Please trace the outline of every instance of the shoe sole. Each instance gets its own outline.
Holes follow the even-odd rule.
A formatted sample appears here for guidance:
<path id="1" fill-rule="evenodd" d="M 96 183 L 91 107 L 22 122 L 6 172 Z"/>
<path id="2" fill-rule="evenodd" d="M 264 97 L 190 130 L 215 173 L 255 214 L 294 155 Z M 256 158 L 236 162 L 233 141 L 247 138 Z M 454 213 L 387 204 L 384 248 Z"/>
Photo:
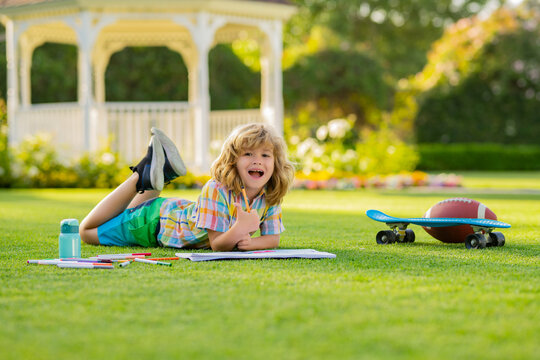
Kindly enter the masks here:
<path id="1" fill-rule="evenodd" d="M 179 176 L 183 176 L 188 172 L 177 148 L 171 139 L 170 139 L 160 130 L 152 126 L 151 133 L 153 134 L 158 138 L 160 142 L 172 168 Z"/>
<path id="2" fill-rule="evenodd" d="M 153 135 L 150 142 L 153 148 L 152 154 L 152 158 L 150 172 L 150 178 L 151 184 L 154 190 L 162 191 L 164 186 L 164 181 L 163 168 L 165 161 L 162 145 L 160 139 Z"/>

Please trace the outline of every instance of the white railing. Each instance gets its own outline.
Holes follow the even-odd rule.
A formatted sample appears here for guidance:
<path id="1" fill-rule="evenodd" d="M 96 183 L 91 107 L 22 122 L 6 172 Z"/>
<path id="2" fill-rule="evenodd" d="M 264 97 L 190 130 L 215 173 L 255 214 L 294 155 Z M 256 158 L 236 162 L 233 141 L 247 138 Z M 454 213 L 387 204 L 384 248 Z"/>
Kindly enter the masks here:
<path id="1" fill-rule="evenodd" d="M 17 113 L 17 117 L 16 122 L 10 122 L 10 126 L 17 126 L 13 132 L 15 139 L 10 139 L 16 143 L 22 141 L 26 136 L 46 133 L 52 136 L 52 142 L 59 145 L 58 149 L 59 153 L 68 152 L 73 152 L 78 153 L 83 151 L 84 147 L 84 125 L 82 121 L 82 109 L 78 103 L 52 103 L 50 104 L 37 104 L 30 106 L 22 107 Z"/>
<path id="2" fill-rule="evenodd" d="M 211 111 L 210 116 L 210 141 L 223 141 L 235 127 L 245 124 L 263 122 L 260 109 L 244 109 L 242 110 L 225 110 Z"/>
<path id="3" fill-rule="evenodd" d="M 212 111 L 210 114 L 210 142 L 211 160 L 213 161 L 219 154 L 219 152 L 224 141 L 233 129 L 241 125 L 252 123 L 259 123 L 264 121 L 264 120 L 259 109 L 243 109 L 241 110 L 226 110 Z"/>
<path id="4" fill-rule="evenodd" d="M 120 102 L 118 103 L 107 103 L 100 110 L 100 118 L 104 119 L 108 133 L 111 137 L 113 150 L 119 152 L 125 160 L 130 162 L 138 160 L 145 154 L 151 134 L 149 130 L 154 126 L 162 130 L 174 141 L 185 160 L 187 164 L 192 164 L 195 154 L 192 119 L 190 105 L 186 102 Z"/>
<path id="5" fill-rule="evenodd" d="M 112 149 L 120 153 L 123 158 L 130 163 L 137 160 L 145 154 L 150 137 L 150 127 L 156 126 L 165 132 L 177 145 L 188 167 L 194 165 L 195 155 L 195 145 L 193 111 L 188 102 L 109 102 L 94 108 L 92 112 L 93 124 L 98 129 L 90 129 L 90 133 L 102 139 L 92 139 L 93 144 L 102 144 L 104 138 L 109 138 Z M 77 103 L 56 103 L 52 104 L 37 104 L 20 109 L 17 113 L 15 136 L 14 142 L 20 142 L 25 136 L 40 133 L 50 133 L 53 137 L 53 142 L 58 145 L 59 153 L 72 157 L 83 152 L 85 144 L 85 134 L 82 107 Z M 212 161 L 217 155 L 222 142 L 233 129 L 240 125 L 255 122 L 264 122 L 259 109 L 247 109 L 245 110 L 233 110 L 211 111 L 210 116 L 210 156 Z"/>

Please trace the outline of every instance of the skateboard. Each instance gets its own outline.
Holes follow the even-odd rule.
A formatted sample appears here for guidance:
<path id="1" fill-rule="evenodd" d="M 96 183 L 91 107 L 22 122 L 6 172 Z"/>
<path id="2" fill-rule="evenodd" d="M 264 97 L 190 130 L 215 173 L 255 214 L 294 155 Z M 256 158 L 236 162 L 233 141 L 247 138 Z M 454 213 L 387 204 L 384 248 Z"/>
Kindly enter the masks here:
<path id="1" fill-rule="evenodd" d="M 504 234 L 492 231 L 497 228 L 510 228 L 511 225 L 500 221 L 488 219 L 460 218 L 400 218 L 389 216 L 378 210 L 367 210 L 366 215 L 373 220 L 386 223 L 392 230 L 380 231 L 376 236 L 376 240 L 378 244 L 388 244 L 396 242 L 404 243 L 409 242 L 414 242 L 415 238 L 414 231 L 406 228 L 411 224 L 429 227 L 446 227 L 464 225 L 470 225 L 473 229 L 474 233 L 467 236 L 465 242 L 466 249 L 481 249 L 486 247 L 499 246 L 504 246 L 505 242 Z"/>

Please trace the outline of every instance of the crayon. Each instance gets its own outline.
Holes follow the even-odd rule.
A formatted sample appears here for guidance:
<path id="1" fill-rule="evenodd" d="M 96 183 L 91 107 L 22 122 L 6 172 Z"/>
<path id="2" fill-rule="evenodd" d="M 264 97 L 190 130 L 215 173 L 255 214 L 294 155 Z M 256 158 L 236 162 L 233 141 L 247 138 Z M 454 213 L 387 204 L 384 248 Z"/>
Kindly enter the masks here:
<path id="1" fill-rule="evenodd" d="M 135 262 L 139 262 L 158 265 L 172 266 L 172 263 L 168 263 L 164 262 L 156 261 L 145 259 L 135 258 L 134 260 Z"/>
<path id="2" fill-rule="evenodd" d="M 59 263 L 58 262 L 57 267 L 64 268 L 72 268 L 93 269 L 113 269 L 115 268 L 111 265 L 99 264 L 100 265 L 95 264 L 83 263 L 76 263 L 62 262 L 64 263 Z"/>
<path id="3" fill-rule="evenodd" d="M 251 212 L 248 199 L 244 186 L 241 187 L 242 192 L 246 205 L 247 212 Z"/>

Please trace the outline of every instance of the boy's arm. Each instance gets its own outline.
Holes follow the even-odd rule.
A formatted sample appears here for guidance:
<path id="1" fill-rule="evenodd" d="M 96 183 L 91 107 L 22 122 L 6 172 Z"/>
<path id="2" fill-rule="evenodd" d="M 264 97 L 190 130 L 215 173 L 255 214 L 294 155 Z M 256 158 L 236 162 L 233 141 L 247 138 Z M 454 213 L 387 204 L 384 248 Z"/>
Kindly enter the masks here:
<path id="1" fill-rule="evenodd" d="M 207 229 L 210 245 L 213 251 L 230 251 L 234 249 L 239 240 L 245 236 L 245 233 L 238 232 L 234 227 L 225 232 L 220 232 Z M 249 236 L 249 234 L 246 235 Z"/>
<path id="2" fill-rule="evenodd" d="M 280 235 L 278 234 L 273 234 L 271 235 L 264 235 L 257 237 L 252 238 L 250 237 L 241 239 L 237 244 L 238 249 L 243 251 L 258 250 L 273 248 L 279 247 Z"/>
<path id="3" fill-rule="evenodd" d="M 236 247 L 237 243 L 242 240 L 252 239 L 249 234 L 259 229 L 259 220 L 257 212 L 253 210 L 250 212 L 243 211 L 240 204 L 235 204 L 237 212 L 237 220 L 230 229 L 225 232 L 220 232 L 207 229 L 211 248 L 215 251 L 230 251 Z"/>

